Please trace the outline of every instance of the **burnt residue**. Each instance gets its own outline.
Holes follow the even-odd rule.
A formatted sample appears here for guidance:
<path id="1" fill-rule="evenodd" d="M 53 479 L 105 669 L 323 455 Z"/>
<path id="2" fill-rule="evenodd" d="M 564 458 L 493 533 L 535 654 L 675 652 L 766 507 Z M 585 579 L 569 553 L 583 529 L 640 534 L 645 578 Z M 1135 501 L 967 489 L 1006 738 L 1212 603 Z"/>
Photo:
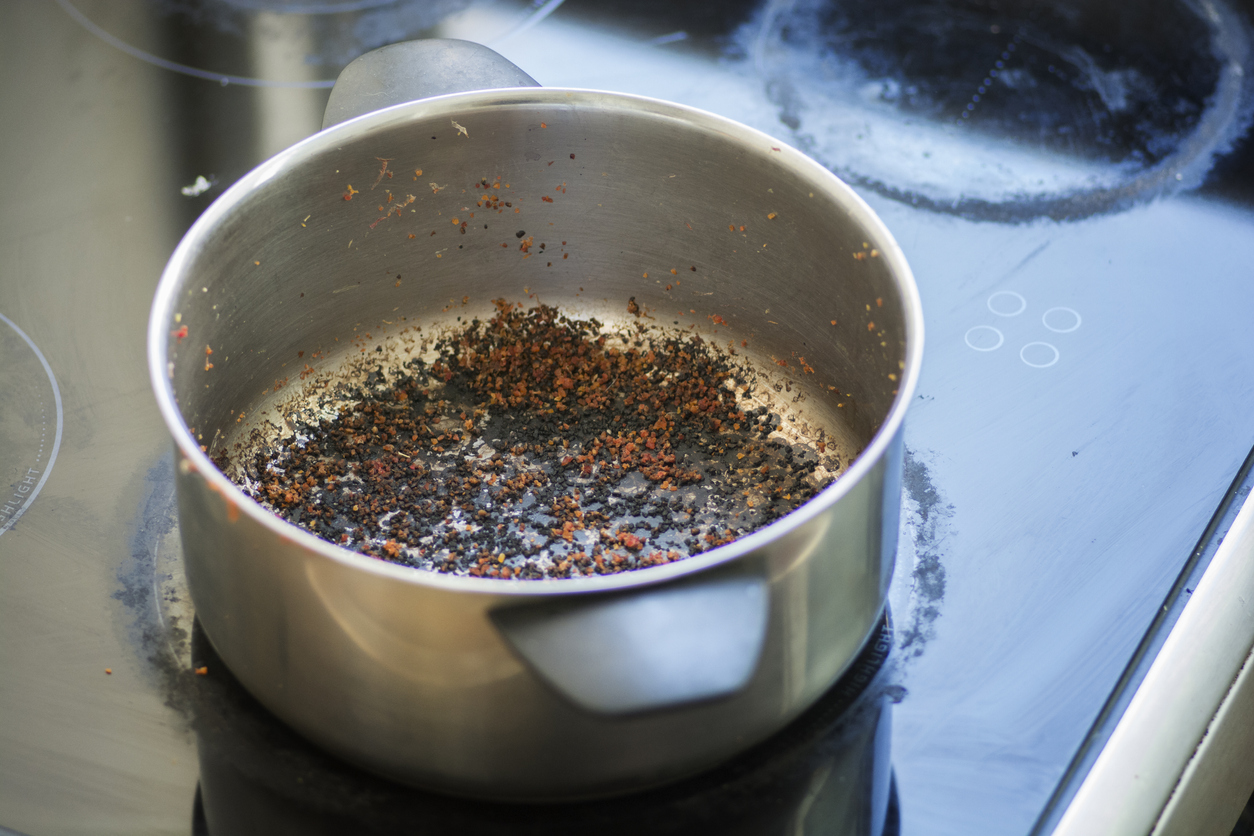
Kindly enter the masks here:
<path id="1" fill-rule="evenodd" d="M 544 304 L 531 309 L 498 300 L 496 315 L 486 322 L 475 320 L 437 340 L 431 362 L 415 357 L 392 371 L 376 367 L 334 416 L 315 422 L 294 421 L 295 435 L 238 463 L 218 461 L 252 496 L 289 521 L 346 548 L 401 564 L 445 573 L 511 579 L 564 578 L 612 573 L 668 563 L 721 546 L 784 515 L 813 497 L 842 467 L 838 454 L 820 439 L 811 444 L 791 443 L 777 433 L 782 416 L 746 401 L 757 382 L 750 366 L 692 333 L 659 331 L 641 322 L 611 334 L 598 321 L 573 319 Z"/>
<path id="2" fill-rule="evenodd" d="M 914 562 L 911 572 L 910 604 L 899 637 L 900 646 L 906 658 L 916 658 L 923 653 L 926 645 L 935 635 L 935 625 L 940 616 L 946 590 L 946 572 L 943 562 L 943 549 L 950 532 L 950 525 L 954 512 L 934 483 L 929 468 L 912 449 L 906 447 L 903 466 L 903 482 L 906 494 L 904 527 L 913 544 Z"/>
<path id="3" fill-rule="evenodd" d="M 1214 156 L 1224 153 L 1249 125 L 1250 101 L 1241 65 L 1248 61 L 1249 39 L 1243 20 L 1222 5 L 1160 0 L 1135 5 L 1027 0 L 794 0 L 770 5 L 740 33 L 739 48 L 754 61 L 796 144 L 848 179 L 920 207 L 982 219 L 1021 221 L 1043 216 L 1066 220 L 1109 210 L 1200 183 Z M 866 134 L 896 129 L 918 138 L 887 155 Z"/>
<path id="4" fill-rule="evenodd" d="M 181 584 L 158 567 L 158 547 L 176 530 L 177 520 L 172 454 L 166 454 L 146 474 L 144 495 L 135 521 L 129 556 L 117 573 L 118 588 L 111 596 L 121 603 L 129 615 L 128 634 L 134 649 L 165 696 L 165 703 L 190 721 L 194 678 L 191 668 L 181 659 L 190 655 L 190 624 L 184 624 L 182 617 L 167 612 L 180 603 Z"/>

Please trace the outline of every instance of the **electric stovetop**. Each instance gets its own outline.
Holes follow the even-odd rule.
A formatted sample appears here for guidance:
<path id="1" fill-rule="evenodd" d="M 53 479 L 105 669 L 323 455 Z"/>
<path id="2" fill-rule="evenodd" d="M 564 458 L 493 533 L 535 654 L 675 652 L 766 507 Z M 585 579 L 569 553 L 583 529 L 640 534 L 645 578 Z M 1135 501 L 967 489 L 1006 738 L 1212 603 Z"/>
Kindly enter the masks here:
<path id="1" fill-rule="evenodd" d="M 1047 833 L 1060 821 L 1248 493 L 1254 407 L 1254 146 L 1250 141 L 1251 6 L 1202 0 L 1155 0 L 1141 4 L 972 0 L 741 0 L 729 4 L 492 0 L 25 0 L 0 7 L 0 490 L 0 825 L 27 834 L 460 831 L 465 833 L 629 832 L 993 834 Z M 745 122 L 800 148 L 850 182 L 883 218 L 909 258 L 922 292 L 927 332 L 923 376 L 907 422 L 903 527 L 887 622 L 835 691 L 782 735 L 711 774 L 643 796 L 550 809 L 474 804 L 398 788 L 335 763 L 277 724 L 236 685 L 200 633 L 182 583 L 169 442 L 148 386 L 143 344 L 149 305 L 161 268 L 185 229 L 220 192 L 254 165 L 318 129 L 331 82 L 351 58 L 387 42 L 431 36 L 473 39 L 496 49 L 545 85 L 608 89 L 674 100 Z"/>

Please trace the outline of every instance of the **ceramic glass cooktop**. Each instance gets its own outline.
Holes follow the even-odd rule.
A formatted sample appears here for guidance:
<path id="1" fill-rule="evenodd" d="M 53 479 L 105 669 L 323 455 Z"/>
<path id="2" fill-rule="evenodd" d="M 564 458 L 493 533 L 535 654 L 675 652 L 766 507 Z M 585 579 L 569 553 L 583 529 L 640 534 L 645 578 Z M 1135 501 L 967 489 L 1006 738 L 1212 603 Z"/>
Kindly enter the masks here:
<path id="1" fill-rule="evenodd" d="M 1250 7 L 1216 2 L 1090 3 L 759 0 L 722 4 L 440 1 L 60 0 L 0 7 L 0 184 L 0 825 L 28 834 L 246 832 L 250 822 L 305 832 L 327 810 L 345 827 L 382 833 L 420 817 L 468 832 L 578 832 L 593 822 L 655 823 L 684 810 L 752 811 L 721 832 L 1019 834 L 1048 829 L 1101 729 L 1094 726 L 1254 443 L 1254 346 L 1248 325 L 1254 305 L 1254 150 L 1249 141 Z M 742 121 L 800 148 L 856 186 L 900 242 L 921 286 L 927 332 L 923 375 L 907 422 L 903 527 L 891 602 L 893 626 L 853 696 L 834 695 L 770 748 L 671 794 L 585 812 L 466 808 L 369 781 L 318 754 L 272 721 L 223 675 L 210 686 L 191 671 L 213 653 L 198 635 L 182 584 L 168 440 L 148 387 L 144 354 L 145 320 L 159 273 L 183 231 L 223 189 L 265 158 L 318 129 L 330 82 L 350 58 L 383 43 L 429 35 L 487 42 L 544 85 L 608 89 L 674 100 Z"/>

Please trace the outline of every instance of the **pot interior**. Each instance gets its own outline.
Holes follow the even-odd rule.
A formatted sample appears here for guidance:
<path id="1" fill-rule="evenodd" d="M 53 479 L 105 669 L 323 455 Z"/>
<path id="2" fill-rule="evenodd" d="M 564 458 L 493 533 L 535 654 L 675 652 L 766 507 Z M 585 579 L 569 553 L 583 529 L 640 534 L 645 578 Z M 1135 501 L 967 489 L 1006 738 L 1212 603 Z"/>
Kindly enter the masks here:
<path id="1" fill-rule="evenodd" d="M 753 402 L 782 417 L 776 434 L 794 444 L 822 445 L 821 467 L 840 472 L 866 447 L 892 411 L 907 367 L 911 297 L 909 274 L 895 245 L 869 211 L 842 184 L 797 152 L 741 126 L 662 103 L 608 94 L 547 89 L 481 92 L 419 102 L 339 126 L 279 155 L 237 184 L 196 224 L 166 273 L 154 318 L 165 323 L 168 382 L 189 432 L 214 461 L 237 464 L 291 434 L 297 419 L 330 414 L 333 399 L 376 373 L 431 354 L 434 340 L 498 312 L 493 300 L 554 306 L 571 317 L 598 320 L 612 339 L 645 327 L 653 339 L 665 332 L 694 335 L 752 365 Z"/>

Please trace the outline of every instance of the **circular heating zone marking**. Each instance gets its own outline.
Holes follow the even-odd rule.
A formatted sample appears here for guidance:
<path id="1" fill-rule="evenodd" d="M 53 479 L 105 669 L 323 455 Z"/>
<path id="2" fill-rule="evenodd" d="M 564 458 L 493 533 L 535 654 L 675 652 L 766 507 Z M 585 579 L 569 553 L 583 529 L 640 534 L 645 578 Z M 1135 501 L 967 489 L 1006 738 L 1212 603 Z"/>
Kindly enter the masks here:
<path id="1" fill-rule="evenodd" d="M 63 417 L 60 392 L 49 364 L 32 340 L 12 321 L 0 313 L 0 535 L 4 535 L 30 506 L 42 488 L 53 468 L 62 437 Z"/>

